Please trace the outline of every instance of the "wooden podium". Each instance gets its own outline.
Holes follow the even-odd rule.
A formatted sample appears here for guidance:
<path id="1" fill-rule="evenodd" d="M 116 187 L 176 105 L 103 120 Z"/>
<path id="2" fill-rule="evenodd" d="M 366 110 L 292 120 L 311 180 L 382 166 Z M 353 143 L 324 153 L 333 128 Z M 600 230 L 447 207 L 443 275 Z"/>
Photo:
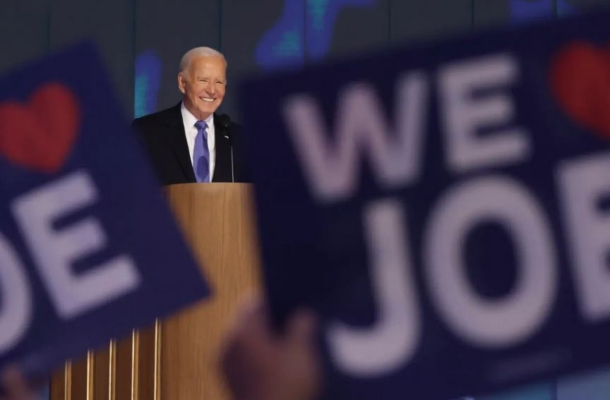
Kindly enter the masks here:
<path id="1" fill-rule="evenodd" d="M 68 363 L 54 375 L 51 385 L 51 400 L 225 400 L 229 397 L 217 369 L 218 353 L 222 336 L 244 295 L 259 289 L 259 258 L 254 226 L 253 209 L 251 199 L 251 186 L 246 184 L 212 184 L 173 185 L 165 188 L 169 203 L 179 222 L 187 241 L 200 263 L 203 273 L 210 284 L 213 292 L 212 298 L 190 307 L 171 317 L 157 322 L 150 328 L 132 332 L 131 336 L 118 341 L 112 341 L 106 348 L 90 351 L 84 359 Z"/>

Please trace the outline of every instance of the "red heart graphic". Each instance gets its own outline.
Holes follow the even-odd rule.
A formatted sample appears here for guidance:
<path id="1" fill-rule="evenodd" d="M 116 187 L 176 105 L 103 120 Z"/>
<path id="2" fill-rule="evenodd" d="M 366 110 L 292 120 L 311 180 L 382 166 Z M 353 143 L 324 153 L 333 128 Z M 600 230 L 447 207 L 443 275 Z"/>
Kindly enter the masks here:
<path id="1" fill-rule="evenodd" d="M 610 54 L 608 50 L 599 48 L 585 42 L 573 42 L 564 47 L 556 56 L 553 61 L 550 74 L 551 86 L 555 99 L 567 114 L 575 121 L 606 139 L 610 139 Z"/>
<path id="2" fill-rule="evenodd" d="M 62 167 L 75 141 L 80 122 L 80 111 L 76 96 L 66 87 L 57 83 L 48 83 L 38 89 L 31 97 L 27 105 L 14 102 L 0 103 L 0 154 L 15 164 L 45 173 L 53 173 Z"/>

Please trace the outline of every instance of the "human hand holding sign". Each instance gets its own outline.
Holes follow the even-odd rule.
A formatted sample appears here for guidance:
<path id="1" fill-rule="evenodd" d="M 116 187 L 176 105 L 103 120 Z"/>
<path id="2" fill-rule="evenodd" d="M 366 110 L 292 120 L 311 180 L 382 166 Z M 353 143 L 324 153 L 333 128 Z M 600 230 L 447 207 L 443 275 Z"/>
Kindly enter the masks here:
<path id="1" fill-rule="evenodd" d="M 315 336 L 318 327 L 315 316 L 307 311 L 298 311 L 288 321 L 283 335 L 276 333 L 272 329 L 266 307 L 259 298 L 246 304 L 239 313 L 234 326 L 227 335 L 226 344 L 221 359 L 223 375 L 235 400 L 313 400 L 320 391 L 322 383 L 322 373 Z"/>
<path id="2" fill-rule="evenodd" d="M 3 396 L 0 396 L 0 400 L 37 400 L 40 398 L 35 394 L 35 390 L 32 385 L 28 383 L 18 368 L 9 367 L 4 369 L 1 375 L 1 382 L 2 386 L 5 391 Z"/>

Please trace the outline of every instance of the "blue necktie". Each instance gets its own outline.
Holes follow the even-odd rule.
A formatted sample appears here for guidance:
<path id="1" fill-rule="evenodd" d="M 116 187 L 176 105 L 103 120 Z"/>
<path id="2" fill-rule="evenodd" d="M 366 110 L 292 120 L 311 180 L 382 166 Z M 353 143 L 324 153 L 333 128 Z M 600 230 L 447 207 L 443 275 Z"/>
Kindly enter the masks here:
<path id="1" fill-rule="evenodd" d="M 193 157 L 193 162 L 194 170 L 197 182 L 210 182 L 209 159 L 209 153 L 206 128 L 207 126 L 206 122 L 200 120 L 195 123 L 197 130 L 197 134 L 195 138 Z"/>

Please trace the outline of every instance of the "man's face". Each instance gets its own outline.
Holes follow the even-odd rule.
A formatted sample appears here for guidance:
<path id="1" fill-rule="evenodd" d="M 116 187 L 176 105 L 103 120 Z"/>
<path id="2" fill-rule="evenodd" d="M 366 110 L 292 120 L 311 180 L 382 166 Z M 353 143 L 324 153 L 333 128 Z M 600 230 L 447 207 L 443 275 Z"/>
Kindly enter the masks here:
<path id="1" fill-rule="evenodd" d="M 225 94 L 226 84 L 226 68 L 224 60 L 220 57 L 212 56 L 204 56 L 193 59 L 187 71 L 179 73 L 178 78 L 179 88 L 183 95 L 183 99 L 185 106 L 194 116 L 200 120 L 204 120 L 216 111 L 222 102 Z"/>

